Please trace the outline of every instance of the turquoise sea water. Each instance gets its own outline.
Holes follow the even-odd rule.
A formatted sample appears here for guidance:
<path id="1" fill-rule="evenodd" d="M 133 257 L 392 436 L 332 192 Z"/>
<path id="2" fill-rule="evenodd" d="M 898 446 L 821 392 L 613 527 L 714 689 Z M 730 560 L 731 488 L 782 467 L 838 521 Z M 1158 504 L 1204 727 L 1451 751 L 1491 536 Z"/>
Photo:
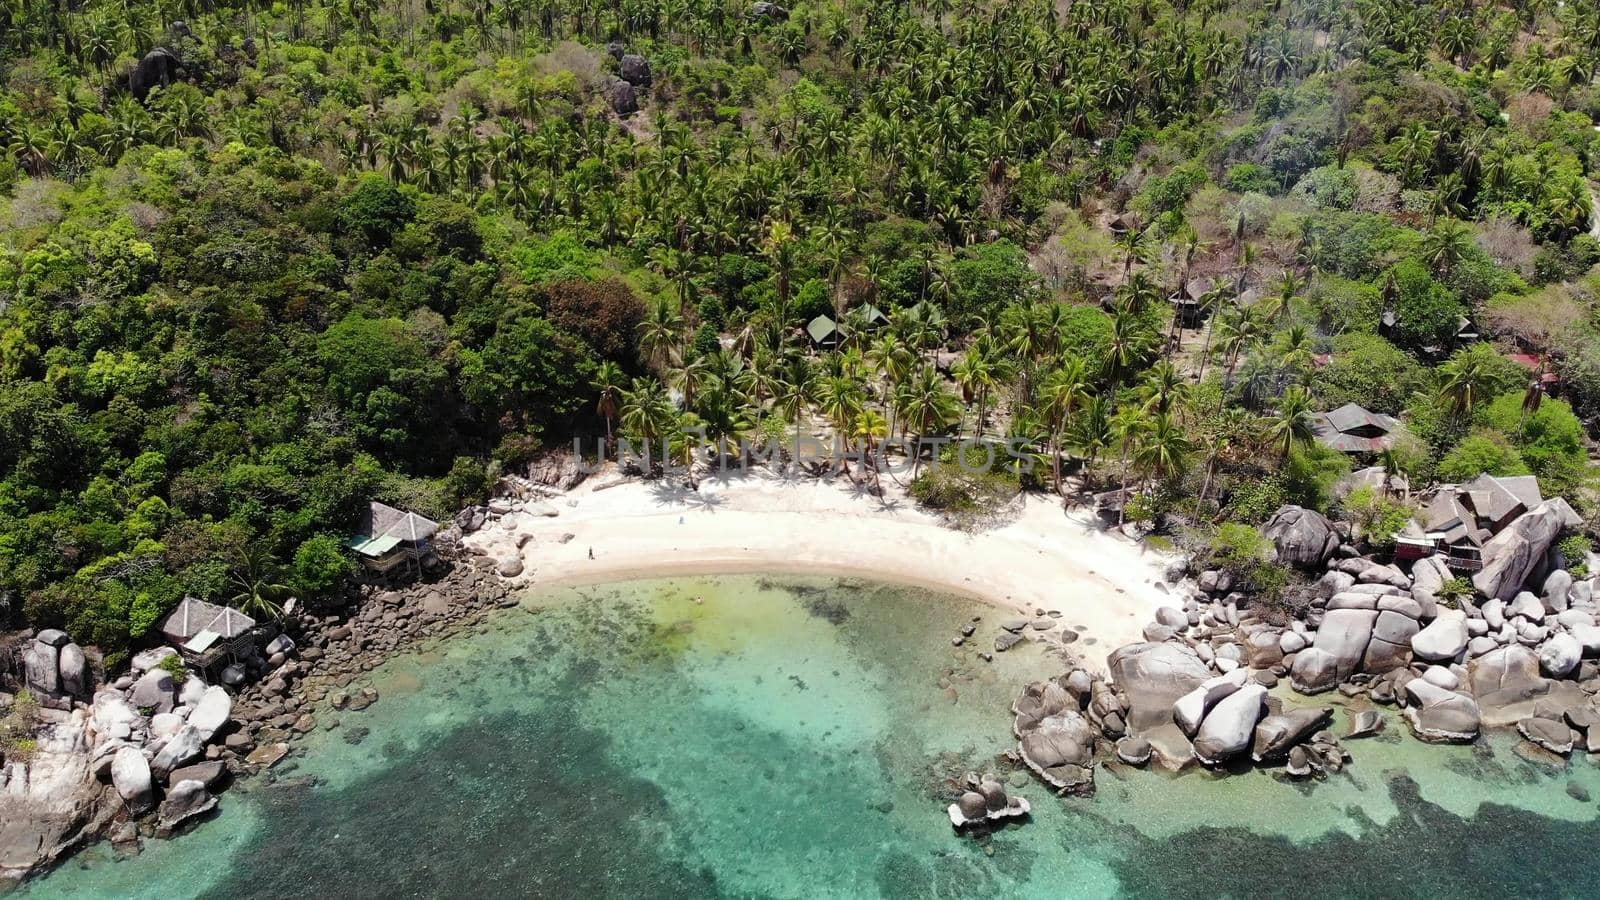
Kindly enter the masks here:
<path id="1" fill-rule="evenodd" d="M 982 615 L 976 646 L 992 641 L 998 613 L 970 602 L 914 589 L 848 581 L 740 576 L 640 582 L 545 591 L 472 633 L 426 647 L 371 674 L 382 702 L 321 732 L 272 775 L 223 794 L 221 818 L 120 862 L 106 846 L 91 848 L 22 892 L 27 898 L 482 897 L 1114 897 L 1599 896 L 1600 772 L 1584 758 L 1561 764 L 1522 758 L 1507 738 L 1473 747 L 1426 747 L 1393 728 L 1380 738 L 1349 743 L 1355 762 L 1342 774 L 1315 784 L 1292 784 L 1270 769 L 1228 777 L 1100 768 L 1095 798 L 1060 800 L 998 759 L 1011 745 L 1008 704 L 1023 681 L 1060 672 L 1063 662 L 1029 643 L 988 663 L 949 642 L 962 623 Z M 1034 804 L 1031 820 L 983 838 L 956 836 L 944 816 L 953 777 L 984 769 L 999 772 Z"/>

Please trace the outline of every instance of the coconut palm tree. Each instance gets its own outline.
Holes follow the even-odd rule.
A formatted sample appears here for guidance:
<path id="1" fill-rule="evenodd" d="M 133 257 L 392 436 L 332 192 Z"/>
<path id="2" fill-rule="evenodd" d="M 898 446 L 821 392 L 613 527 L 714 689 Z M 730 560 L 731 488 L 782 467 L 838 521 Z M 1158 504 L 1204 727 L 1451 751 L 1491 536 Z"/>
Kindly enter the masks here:
<path id="1" fill-rule="evenodd" d="M 1054 488 L 1059 495 L 1061 491 L 1061 467 L 1062 441 L 1065 428 L 1080 407 L 1090 398 L 1091 382 L 1087 362 L 1081 357 L 1071 356 L 1062 365 L 1049 371 L 1041 381 L 1039 397 L 1047 428 Z"/>
<path id="2" fill-rule="evenodd" d="M 1281 458 L 1287 459 L 1295 447 L 1310 443 L 1314 438 L 1316 417 L 1309 392 L 1302 386 L 1296 385 L 1288 389 L 1280 400 L 1277 409 L 1267 422 L 1267 434 L 1272 444 L 1279 449 Z"/>
<path id="3" fill-rule="evenodd" d="M 1162 411 L 1155 414 L 1140 432 L 1134 454 L 1135 465 L 1145 473 L 1147 479 L 1159 482 L 1182 470 L 1194 448 L 1192 443 L 1177 421 L 1176 417 L 1169 412 Z"/>
<path id="4" fill-rule="evenodd" d="M 282 612 L 282 602 L 289 594 L 289 588 L 276 580 L 280 570 L 269 553 L 257 544 L 239 552 L 235 565 L 229 572 L 230 579 L 238 591 L 229 602 L 241 611 L 259 620 L 276 619 Z"/>
<path id="5" fill-rule="evenodd" d="M 635 377 L 632 382 L 631 388 L 623 393 L 620 418 L 624 429 L 640 439 L 644 449 L 646 469 L 653 471 L 659 461 L 653 450 L 677 428 L 677 412 L 663 385 L 655 378 Z"/>
<path id="6" fill-rule="evenodd" d="M 604 418 L 606 426 L 607 449 L 612 449 L 614 444 L 613 421 L 618 413 L 624 387 L 624 374 L 617 363 L 608 360 L 601 363 L 597 368 L 590 387 L 597 392 L 596 413 Z"/>
<path id="7" fill-rule="evenodd" d="M 1462 353 L 1449 360 L 1439 370 L 1442 379 L 1439 385 L 1438 394 L 1441 400 L 1448 404 L 1456 421 L 1462 421 L 1470 417 L 1477 407 L 1495 388 L 1498 380 L 1488 366 L 1484 356 L 1476 353 Z"/>
<path id="8" fill-rule="evenodd" d="M 792 459 L 798 463 L 800 420 L 801 414 L 812 401 L 815 394 L 815 381 L 811 366 L 803 356 L 794 355 L 787 358 L 782 365 L 776 380 L 774 395 L 776 408 L 790 419 L 793 431 Z"/>
<path id="9" fill-rule="evenodd" d="M 645 318 L 639 325 L 639 345 L 649 364 L 658 371 L 664 370 L 668 365 L 676 361 L 681 355 L 681 343 L 685 328 L 685 320 L 673 301 L 662 296 L 649 305 Z"/>
<path id="10" fill-rule="evenodd" d="M 918 450 L 915 454 L 912 477 L 915 478 L 921 459 L 921 438 L 956 421 L 959 416 L 959 405 L 955 397 L 949 393 L 934 367 L 924 363 L 901 386 L 896 399 L 903 420 L 907 428 L 915 431 L 918 436 Z"/>

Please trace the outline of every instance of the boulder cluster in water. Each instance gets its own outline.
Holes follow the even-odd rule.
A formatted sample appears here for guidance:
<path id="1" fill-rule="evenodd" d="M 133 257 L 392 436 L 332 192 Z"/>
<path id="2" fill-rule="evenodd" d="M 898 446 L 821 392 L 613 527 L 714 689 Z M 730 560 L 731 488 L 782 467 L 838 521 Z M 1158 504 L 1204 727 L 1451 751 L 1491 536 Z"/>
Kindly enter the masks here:
<path id="1" fill-rule="evenodd" d="M 1221 569 L 1199 572 L 1179 605 L 1160 608 L 1141 641 L 1118 648 L 1108 658 L 1109 680 L 1078 668 L 1052 680 L 1029 684 L 1013 706 L 1020 756 L 1033 772 L 1064 794 L 1092 791 L 1095 763 L 1111 755 L 1129 765 L 1233 767 L 1243 761 L 1282 765 L 1297 778 L 1342 768 L 1348 756 L 1329 729 L 1333 709 L 1310 698 L 1332 690 L 1376 705 L 1353 713 L 1343 740 L 1367 736 L 1384 727 L 1378 706 L 1397 706 L 1414 735 L 1426 741 L 1472 742 L 1484 727 L 1515 727 L 1525 739 L 1559 755 L 1580 747 L 1600 754 L 1600 644 L 1595 579 L 1574 580 L 1553 546 L 1572 513 L 1563 501 L 1552 499 L 1521 515 L 1484 546 L 1482 567 L 1472 579 L 1478 598 L 1439 598 L 1452 573 L 1438 556 L 1417 560 L 1409 571 L 1356 554 L 1335 525 L 1314 511 L 1286 506 L 1265 527 L 1280 559 L 1317 575 L 1312 599 L 1303 612 L 1285 622 L 1267 620 Z M 1306 701 L 1287 700 L 1270 691 L 1284 681 Z"/>

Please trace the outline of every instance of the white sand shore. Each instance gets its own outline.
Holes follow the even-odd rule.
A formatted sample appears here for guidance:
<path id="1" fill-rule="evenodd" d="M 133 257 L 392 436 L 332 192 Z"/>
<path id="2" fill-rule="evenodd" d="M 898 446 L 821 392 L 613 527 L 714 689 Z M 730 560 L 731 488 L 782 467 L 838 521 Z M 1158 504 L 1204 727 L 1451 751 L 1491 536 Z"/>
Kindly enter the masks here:
<path id="1" fill-rule="evenodd" d="M 1028 496 L 1010 522 L 978 534 L 953 530 L 917 508 L 898 486 L 885 479 L 886 498 L 878 499 L 845 478 L 782 478 L 760 468 L 750 472 L 706 480 L 693 492 L 672 483 L 622 480 L 605 473 L 550 501 L 560 514 L 550 518 L 518 514 L 467 537 L 468 545 L 497 559 L 513 552 L 518 535 L 531 536 L 521 551 L 527 583 L 541 585 L 672 575 L 753 572 L 831 574 L 868 577 L 968 595 L 1031 617 L 1037 609 L 1060 610 L 1063 623 L 1097 640 L 1077 646 L 1089 662 L 1103 668 L 1106 651 L 1138 638 L 1156 608 L 1170 599 L 1157 587 L 1168 559 L 1122 537 L 1101 532 L 1087 514 L 1066 512 L 1050 497 Z"/>

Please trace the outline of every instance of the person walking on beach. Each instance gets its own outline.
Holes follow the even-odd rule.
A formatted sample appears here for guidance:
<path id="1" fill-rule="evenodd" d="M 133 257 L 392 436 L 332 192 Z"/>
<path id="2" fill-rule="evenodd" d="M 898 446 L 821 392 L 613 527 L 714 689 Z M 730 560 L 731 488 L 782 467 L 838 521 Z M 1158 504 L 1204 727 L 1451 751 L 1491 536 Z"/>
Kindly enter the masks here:
<path id="1" fill-rule="evenodd" d="M 592 546 L 588 548 L 588 558 L 591 560 L 595 559 L 593 551 Z"/>

